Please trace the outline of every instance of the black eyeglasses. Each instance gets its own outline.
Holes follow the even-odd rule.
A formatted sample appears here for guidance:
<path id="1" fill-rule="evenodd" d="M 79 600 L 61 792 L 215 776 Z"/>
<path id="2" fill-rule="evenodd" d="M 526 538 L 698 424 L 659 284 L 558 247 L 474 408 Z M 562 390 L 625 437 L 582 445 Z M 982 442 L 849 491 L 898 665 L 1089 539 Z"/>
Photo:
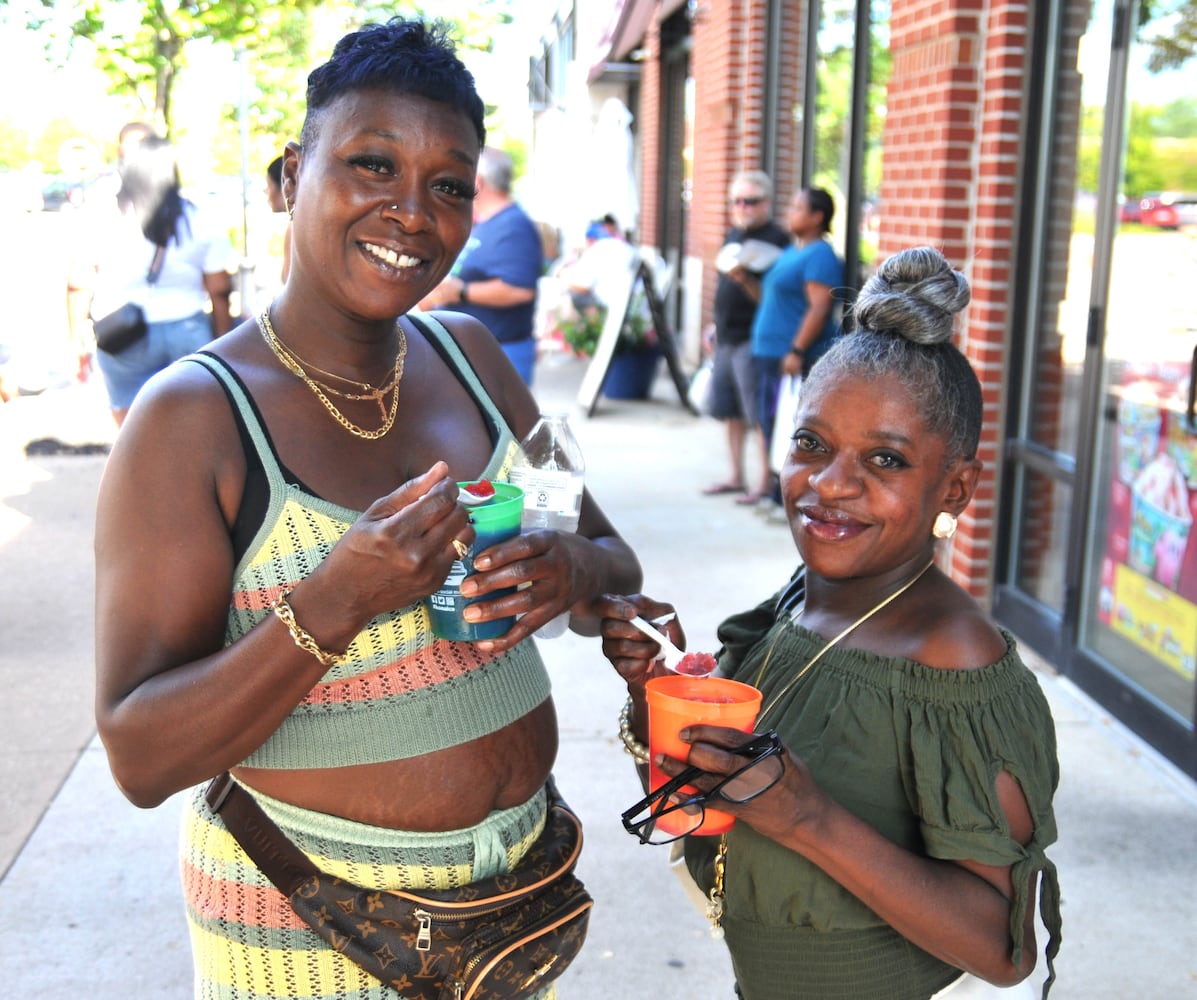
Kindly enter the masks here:
<path id="1" fill-rule="evenodd" d="M 731 199 L 731 203 L 736 206 L 754 207 L 762 203 L 766 200 L 763 196 L 755 196 L 753 197 L 736 197 Z"/>
<path id="2" fill-rule="evenodd" d="M 784 769 L 781 742 L 775 731 L 771 730 L 730 752 L 749 759 L 743 766 L 729 775 L 724 775 L 714 787 L 704 792 L 687 786 L 697 778 L 710 773 L 692 765 L 622 813 L 621 820 L 627 832 L 637 837 L 641 843 L 666 844 L 692 833 L 701 826 L 705 817 L 705 807 L 710 800 L 719 799 L 735 804 L 747 803 L 772 788 L 780 778 Z"/>

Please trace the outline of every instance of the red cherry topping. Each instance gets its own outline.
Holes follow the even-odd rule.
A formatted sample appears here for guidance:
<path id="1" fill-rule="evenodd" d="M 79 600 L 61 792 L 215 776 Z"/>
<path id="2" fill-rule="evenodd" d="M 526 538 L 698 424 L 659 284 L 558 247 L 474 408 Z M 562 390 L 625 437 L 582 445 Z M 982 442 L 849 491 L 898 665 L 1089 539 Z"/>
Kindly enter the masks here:
<path id="1" fill-rule="evenodd" d="M 473 496 L 479 498 L 492 498 L 495 494 L 495 489 L 491 481 L 485 479 L 465 485 L 464 490 Z"/>

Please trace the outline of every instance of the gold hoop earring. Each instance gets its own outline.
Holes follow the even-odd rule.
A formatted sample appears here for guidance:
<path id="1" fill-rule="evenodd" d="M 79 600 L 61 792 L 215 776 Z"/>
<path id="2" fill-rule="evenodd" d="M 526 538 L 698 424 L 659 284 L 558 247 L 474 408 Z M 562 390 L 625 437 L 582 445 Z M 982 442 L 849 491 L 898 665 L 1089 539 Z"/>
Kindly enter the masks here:
<path id="1" fill-rule="evenodd" d="M 953 515 L 945 511 L 941 511 L 937 515 L 932 528 L 932 535 L 938 539 L 947 539 L 953 536 L 957 529 L 958 519 Z"/>

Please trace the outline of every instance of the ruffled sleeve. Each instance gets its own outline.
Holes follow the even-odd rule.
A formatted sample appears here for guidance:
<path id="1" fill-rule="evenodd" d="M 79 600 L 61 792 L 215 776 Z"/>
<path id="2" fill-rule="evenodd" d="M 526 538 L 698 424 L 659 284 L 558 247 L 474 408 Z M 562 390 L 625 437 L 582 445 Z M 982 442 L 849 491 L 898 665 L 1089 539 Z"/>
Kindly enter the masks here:
<path id="1" fill-rule="evenodd" d="M 908 753 L 904 781 L 929 856 L 951 861 L 968 859 L 995 866 L 1010 866 L 1014 895 L 1010 909 L 1011 962 L 1016 965 L 1022 961 L 1024 916 L 1031 891 L 1039 884 L 1040 915 L 1050 937 L 1046 950 L 1049 974 L 1044 995 L 1054 979 L 1053 961 L 1061 941 L 1060 896 L 1055 865 L 1046 857 L 1046 848 L 1058 838 L 1052 803 L 1059 777 L 1054 725 L 1049 707 L 1034 675 L 1018 660 L 1012 636 L 1006 635 L 1009 652 L 997 669 L 909 675 L 895 703 L 895 723 L 910 726 L 904 743 Z M 1035 828 L 1032 840 L 1023 847 L 1011 836 L 995 792 L 997 777 L 1004 770 L 1020 784 Z"/>

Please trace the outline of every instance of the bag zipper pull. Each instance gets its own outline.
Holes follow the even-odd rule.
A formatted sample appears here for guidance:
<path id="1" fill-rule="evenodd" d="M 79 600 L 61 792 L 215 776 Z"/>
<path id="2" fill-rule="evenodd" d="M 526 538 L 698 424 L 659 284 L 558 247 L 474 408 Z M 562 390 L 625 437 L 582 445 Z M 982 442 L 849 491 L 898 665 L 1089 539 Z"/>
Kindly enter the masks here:
<path id="1" fill-rule="evenodd" d="M 546 962 L 530 974 L 520 985 L 520 990 L 526 990 L 549 972 L 559 956 L 554 955 Z"/>
<path id="2" fill-rule="evenodd" d="M 416 951 L 429 951 L 431 948 L 431 915 L 428 911 L 421 909 L 415 909 L 412 914 L 419 920 L 419 926 L 416 939 Z"/>

